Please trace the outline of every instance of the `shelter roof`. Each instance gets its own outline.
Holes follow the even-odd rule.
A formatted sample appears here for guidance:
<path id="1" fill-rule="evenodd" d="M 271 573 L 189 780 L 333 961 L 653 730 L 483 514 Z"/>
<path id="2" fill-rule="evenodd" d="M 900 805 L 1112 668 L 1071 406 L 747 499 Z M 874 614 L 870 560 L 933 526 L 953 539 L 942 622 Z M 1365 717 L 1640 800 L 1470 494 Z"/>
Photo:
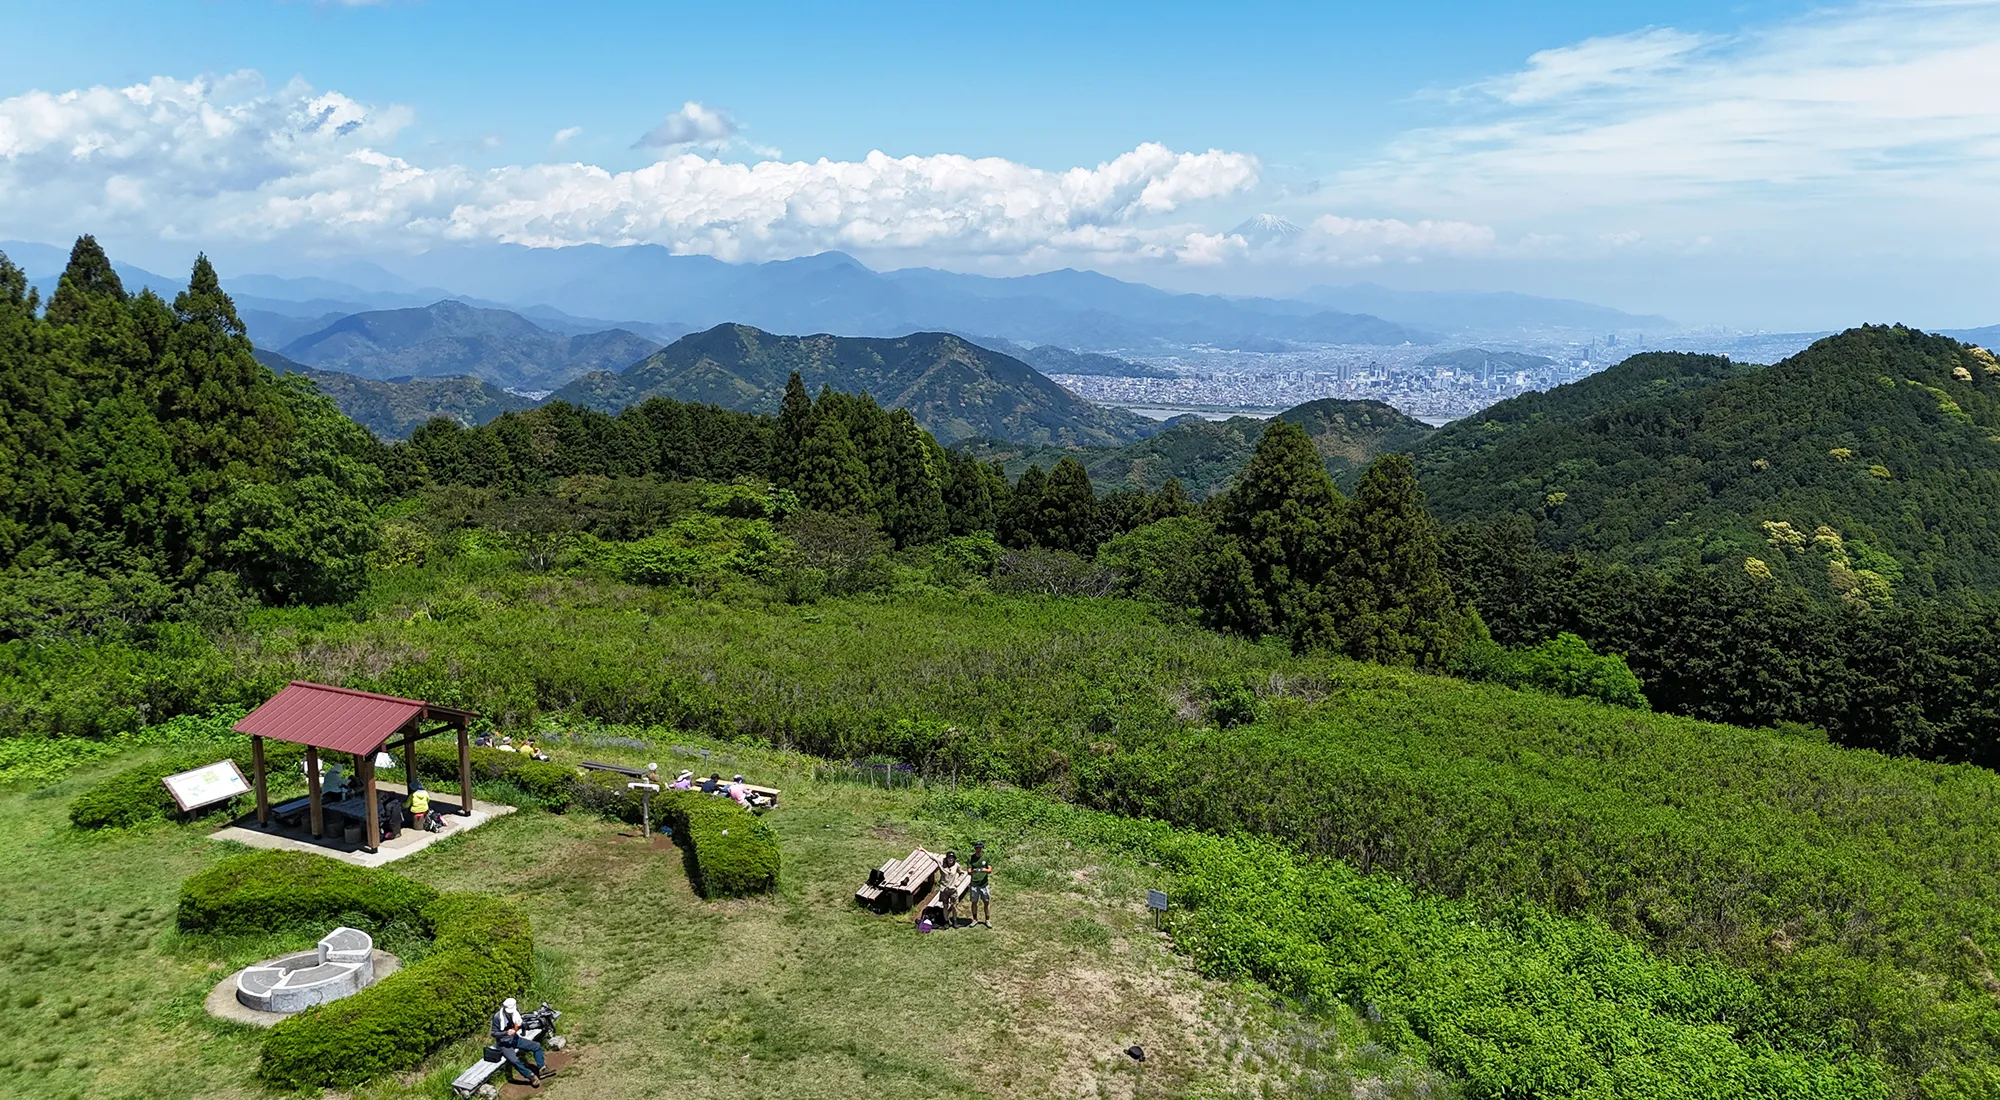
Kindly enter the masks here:
<path id="1" fill-rule="evenodd" d="M 473 712 L 434 705 L 421 701 L 295 680 L 232 727 L 236 732 L 304 744 L 335 752 L 370 753 L 380 749 L 391 736 L 417 718 L 473 718 Z"/>

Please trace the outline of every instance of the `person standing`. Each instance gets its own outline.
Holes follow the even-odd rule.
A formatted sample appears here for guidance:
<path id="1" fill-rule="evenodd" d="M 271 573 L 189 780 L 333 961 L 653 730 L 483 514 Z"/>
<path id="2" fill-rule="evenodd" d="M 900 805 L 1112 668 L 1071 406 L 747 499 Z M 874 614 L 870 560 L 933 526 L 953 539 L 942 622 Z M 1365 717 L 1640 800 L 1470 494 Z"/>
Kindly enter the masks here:
<path id="1" fill-rule="evenodd" d="M 993 869 L 992 863 L 985 851 L 984 841 L 975 842 L 967 867 L 970 878 L 967 894 L 971 901 L 971 919 L 973 924 L 983 924 L 990 929 L 991 903 L 990 879 Z M 984 906 L 984 920 L 980 917 Z"/>

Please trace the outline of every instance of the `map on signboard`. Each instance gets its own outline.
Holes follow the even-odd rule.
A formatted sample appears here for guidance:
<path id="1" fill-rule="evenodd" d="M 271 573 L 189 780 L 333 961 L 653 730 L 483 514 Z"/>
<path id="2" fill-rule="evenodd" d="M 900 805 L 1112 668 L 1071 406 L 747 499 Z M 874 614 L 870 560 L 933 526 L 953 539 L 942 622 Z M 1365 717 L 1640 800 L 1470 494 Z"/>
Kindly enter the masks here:
<path id="1" fill-rule="evenodd" d="M 203 767 L 164 777 L 163 782 L 183 812 L 216 803 L 249 791 L 250 786 L 233 760 L 226 759 Z"/>

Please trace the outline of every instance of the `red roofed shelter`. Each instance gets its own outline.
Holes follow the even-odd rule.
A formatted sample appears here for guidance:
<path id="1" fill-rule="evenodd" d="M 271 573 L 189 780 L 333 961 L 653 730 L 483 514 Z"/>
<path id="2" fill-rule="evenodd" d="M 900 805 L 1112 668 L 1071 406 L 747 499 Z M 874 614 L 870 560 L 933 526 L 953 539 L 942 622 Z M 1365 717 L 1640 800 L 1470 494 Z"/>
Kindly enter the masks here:
<path id="1" fill-rule="evenodd" d="M 356 776 L 364 788 L 365 818 L 364 847 L 376 852 L 381 840 L 375 769 L 377 754 L 395 747 L 401 750 L 408 784 L 417 782 L 415 743 L 430 736 L 455 730 L 458 744 L 461 815 L 471 814 L 471 781 L 469 727 L 478 714 L 415 700 L 295 680 L 231 728 L 251 737 L 258 824 L 267 827 L 271 816 L 263 742 L 266 737 L 305 745 L 311 834 L 319 838 L 325 834 L 319 757 L 322 750 L 353 755 Z"/>

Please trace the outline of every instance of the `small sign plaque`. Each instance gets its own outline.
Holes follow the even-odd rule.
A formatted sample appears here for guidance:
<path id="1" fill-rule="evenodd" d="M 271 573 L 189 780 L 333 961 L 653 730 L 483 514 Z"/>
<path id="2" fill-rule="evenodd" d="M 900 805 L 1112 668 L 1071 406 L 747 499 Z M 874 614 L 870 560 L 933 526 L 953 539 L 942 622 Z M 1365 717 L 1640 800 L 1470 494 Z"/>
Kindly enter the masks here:
<path id="1" fill-rule="evenodd" d="M 185 812 L 219 802 L 250 791 L 250 786 L 233 760 L 226 760 L 188 771 L 164 777 L 163 782 L 181 811 Z"/>
<path id="2" fill-rule="evenodd" d="M 1148 889 L 1148 909 L 1157 912 L 1165 912 L 1168 908 L 1168 897 L 1163 891 Z"/>

